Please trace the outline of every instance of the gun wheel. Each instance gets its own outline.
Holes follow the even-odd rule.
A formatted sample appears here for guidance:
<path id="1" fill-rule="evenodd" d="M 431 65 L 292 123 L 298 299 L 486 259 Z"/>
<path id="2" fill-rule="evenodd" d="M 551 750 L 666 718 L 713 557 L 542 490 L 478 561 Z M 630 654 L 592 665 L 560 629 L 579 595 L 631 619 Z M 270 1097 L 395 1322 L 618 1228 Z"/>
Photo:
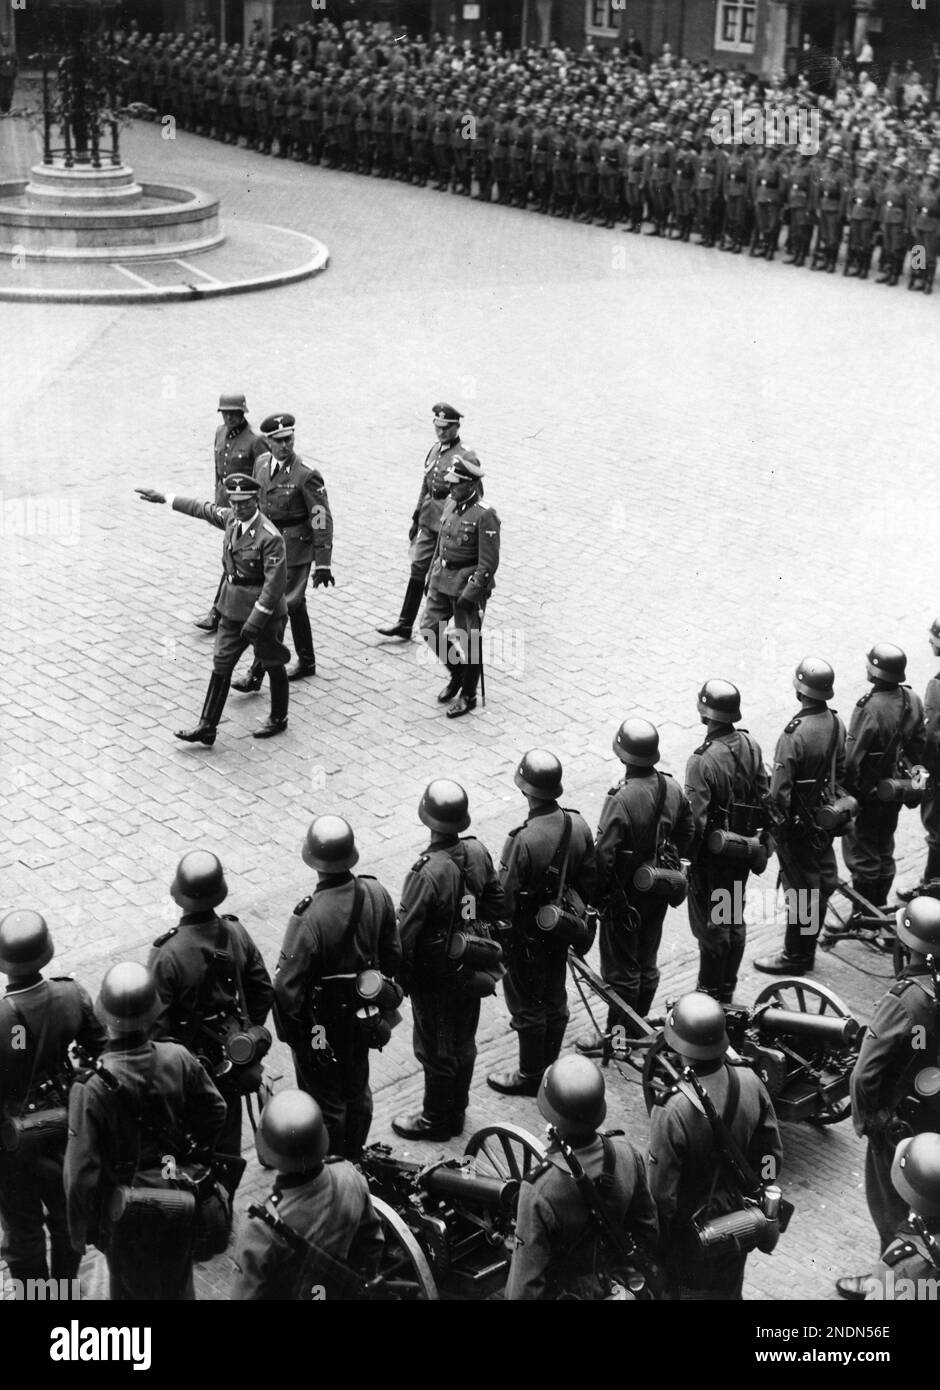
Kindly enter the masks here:
<path id="1" fill-rule="evenodd" d="M 411 1230 L 399 1214 L 382 1199 L 372 1196 L 372 1204 L 381 1221 L 385 1244 L 379 1275 L 383 1286 L 379 1296 L 382 1301 L 439 1301 L 439 1295 L 429 1262 Z"/>
<path id="2" fill-rule="evenodd" d="M 759 994 L 752 1007 L 756 1009 L 763 1005 L 771 1005 L 782 1010 L 790 1010 L 810 1015 L 846 1018 L 852 1016 L 851 1011 L 837 994 L 824 985 L 801 977 L 785 977 L 768 984 Z"/>
<path id="3" fill-rule="evenodd" d="M 675 1086 L 676 1072 L 681 1070 L 683 1065 L 677 1054 L 669 1046 L 662 1032 L 645 1052 L 641 1082 L 644 1101 L 649 1114 L 655 1105 L 663 1103 L 668 1093 Z"/>
<path id="4" fill-rule="evenodd" d="M 501 1179 L 521 1181 L 541 1162 L 545 1155 L 545 1147 L 537 1138 L 523 1128 L 510 1124 L 498 1124 L 484 1127 L 473 1134 L 468 1141 L 465 1150 L 465 1156 L 474 1158 L 476 1175 Z"/>

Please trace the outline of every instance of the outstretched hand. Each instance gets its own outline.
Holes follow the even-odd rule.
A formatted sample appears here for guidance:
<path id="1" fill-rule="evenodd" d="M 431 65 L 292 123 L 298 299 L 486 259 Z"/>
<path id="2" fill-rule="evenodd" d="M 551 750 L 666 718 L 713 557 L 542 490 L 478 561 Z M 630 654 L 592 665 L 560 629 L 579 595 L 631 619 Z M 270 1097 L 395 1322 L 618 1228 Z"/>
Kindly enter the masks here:
<path id="1" fill-rule="evenodd" d="M 165 503 L 166 499 L 164 494 L 156 490 L 148 488 L 136 488 L 135 492 L 144 500 L 151 503 L 160 504 Z"/>

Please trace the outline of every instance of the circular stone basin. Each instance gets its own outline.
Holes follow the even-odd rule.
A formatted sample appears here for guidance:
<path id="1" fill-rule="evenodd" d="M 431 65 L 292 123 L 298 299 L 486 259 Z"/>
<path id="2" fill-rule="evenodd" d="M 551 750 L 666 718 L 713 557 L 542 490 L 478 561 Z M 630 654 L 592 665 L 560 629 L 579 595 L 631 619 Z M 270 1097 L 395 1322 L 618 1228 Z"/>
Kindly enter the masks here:
<path id="1" fill-rule="evenodd" d="M 219 245 L 225 238 L 219 226 L 219 200 L 195 189 L 161 184 L 134 183 L 132 171 L 122 166 L 92 170 L 39 165 L 33 168 L 31 181 L 0 182 L 0 255 L 22 255 L 61 260 L 143 259 L 193 253 Z"/>

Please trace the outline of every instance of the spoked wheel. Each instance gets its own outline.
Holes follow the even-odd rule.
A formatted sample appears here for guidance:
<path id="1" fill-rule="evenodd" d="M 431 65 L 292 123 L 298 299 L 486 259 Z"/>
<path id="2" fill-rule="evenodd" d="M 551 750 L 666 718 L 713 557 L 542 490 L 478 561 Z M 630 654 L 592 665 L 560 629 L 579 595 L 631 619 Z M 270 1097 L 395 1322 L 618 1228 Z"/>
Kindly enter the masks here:
<path id="1" fill-rule="evenodd" d="M 439 1301 L 439 1295 L 429 1262 L 409 1227 L 398 1213 L 384 1201 L 373 1196 L 372 1204 L 381 1221 L 385 1244 L 379 1275 L 382 1285 L 377 1296 L 384 1301 Z"/>
<path id="2" fill-rule="evenodd" d="M 654 1105 L 663 1103 L 668 1093 L 676 1084 L 676 1074 L 682 1070 L 682 1061 L 669 1046 L 663 1033 L 654 1042 L 646 1051 L 642 1074 L 642 1087 L 644 1100 L 648 1113 L 652 1112 Z"/>
<path id="3" fill-rule="evenodd" d="M 776 1008 L 817 1016 L 847 1018 L 852 1016 L 851 1012 L 838 995 L 824 985 L 801 977 L 785 977 L 772 982 L 763 989 L 752 1006 L 755 1010 L 764 1005 L 770 1005 Z"/>
<path id="4" fill-rule="evenodd" d="M 814 1016 L 845 1019 L 853 1016 L 841 998 L 826 986 L 801 977 L 781 978 L 767 985 L 754 1002 L 755 1011 L 763 1005 Z M 851 1101 L 848 1096 L 838 1100 L 828 1101 L 808 1122 L 822 1127 L 839 1123 L 851 1114 Z"/>
<path id="5" fill-rule="evenodd" d="M 545 1157 L 545 1147 L 537 1138 L 523 1128 L 510 1124 L 498 1124 L 484 1127 L 473 1134 L 468 1141 L 464 1156 L 474 1158 L 476 1175 L 521 1182 Z"/>

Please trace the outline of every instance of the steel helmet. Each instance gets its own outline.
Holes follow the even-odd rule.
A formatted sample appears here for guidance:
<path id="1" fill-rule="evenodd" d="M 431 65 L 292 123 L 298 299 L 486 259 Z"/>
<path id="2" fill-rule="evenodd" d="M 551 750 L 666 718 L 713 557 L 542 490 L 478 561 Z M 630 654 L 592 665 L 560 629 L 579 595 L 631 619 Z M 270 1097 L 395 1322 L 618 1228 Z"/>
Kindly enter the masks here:
<path id="1" fill-rule="evenodd" d="M 360 859 L 355 843 L 353 830 L 346 820 L 336 815 L 324 815 L 315 819 L 309 826 L 302 849 L 302 858 L 310 868 L 325 874 L 338 873 L 351 869 Z"/>
<path id="2" fill-rule="evenodd" d="M 162 1007 L 153 976 L 143 965 L 133 962 L 126 962 L 111 967 L 104 977 L 95 1007 L 98 1018 L 116 1036 L 146 1031 L 158 1016 Z"/>
<path id="3" fill-rule="evenodd" d="M 328 1151 L 328 1134 L 320 1107 L 310 1095 L 298 1089 L 286 1089 L 273 1096 L 264 1107 L 256 1134 L 256 1149 L 261 1162 L 284 1173 L 304 1172 L 315 1167 L 322 1162 Z"/>
<path id="4" fill-rule="evenodd" d="M 467 793 L 458 782 L 447 779 L 436 779 L 427 786 L 418 808 L 419 819 L 432 830 L 447 834 L 458 834 L 470 826 Z"/>
<path id="5" fill-rule="evenodd" d="M 797 692 L 815 700 L 825 701 L 834 697 L 834 671 L 830 664 L 821 658 L 807 657 L 802 660 L 796 669 L 794 677 L 794 687 Z"/>
<path id="6" fill-rule="evenodd" d="M 619 728 L 613 742 L 613 750 L 621 761 L 628 766 L 653 767 L 659 759 L 659 737 L 658 732 L 652 723 L 642 718 L 631 718 L 624 721 Z"/>
<path id="7" fill-rule="evenodd" d="M 221 862 L 214 853 L 201 850 L 193 850 L 184 855 L 179 862 L 170 889 L 170 893 L 175 902 L 187 912 L 214 908 L 226 899 L 229 892 Z"/>
<path id="8" fill-rule="evenodd" d="M 870 680 L 880 680 L 888 683 L 901 684 L 906 678 L 906 655 L 899 647 L 886 643 L 875 643 L 867 654 L 867 675 Z"/>
<path id="9" fill-rule="evenodd" d="M 932 622 L 930 628 L 930 637 L 940 643 L 940 617 L 936 617 Z"/>
<path id="10" fill-rule="evenodd" d="M 898 938 L 911 949 L 925 956 L 933 954 L 940 957 L 940 901 L 932 897 L 922 896 L 914 898 L 897 912 L 896 925 Z"/>
<path id="11" fill-rule="evenodd" d="M 684 1057 L 699 1061 L 716 1060 L 723 1057 L 729 1045 L 726 1028 L 725 1012 L 720 1003 L 710 996 L 700 992 L 692 992 L 681 997 L 672 1007 L 666 1017 L 664 1035 L 668 1045 Z"/>
<path id="12" fill-rule="evenodd" d="M 218 412 L 227 411 L 239 411 L 243 413 L 247 413 L 246 396 L 242 393 L 229 393 L 220 395 L 218 408 Z"/>
<path id="13" fill-rule="evenodd" d="M 604 1077 L 596 1064 L 586 1057 L 573 1055 L 560 1058 L 545 1070 L 540 1083 L 537 1102 L 541 1114 L 564 1135 L 585 1135 L 594 1132 L 603 1121 L 607 1112 Z"/>
<path id="14" fill-rule="evenodd" d="M 526 794 L 537 799 L 547 801 L 557 800 L 563 793 L 562 776 L 562 765 L 556 756 L 548 750 L 534 749 L 526 753 L 521 760 L 514 775 L 515 785 Z"/>
<path id="15" fill-rule="evenodd" d="M 36 974 L 52 959 L 54 952 L 53 942 L 45 919 L 36 911 L 29 909 L 17 909 L 6 913 L 0 921 L 0 972 L 12 979 L 22 978 Z"/>
<path id="16" fill-rule="evenodd" d="M 697 697 L 697 705 L 698 711 L 703 720 L 732 724 L 741 718 L 740 693 L 736 686 L 722 679 L 710 679 L 704 683 Z"/>
<path id="17" fill-rule="evenodd" d="M 940 1217 L 940 1134 L 933 1132 L 924 1132 L 902 1140 L 896 1149 L 891 1168 L 891 1180 L 897 1192 L 917 1214 L 923 1217 L 932 1218 Z"/>

